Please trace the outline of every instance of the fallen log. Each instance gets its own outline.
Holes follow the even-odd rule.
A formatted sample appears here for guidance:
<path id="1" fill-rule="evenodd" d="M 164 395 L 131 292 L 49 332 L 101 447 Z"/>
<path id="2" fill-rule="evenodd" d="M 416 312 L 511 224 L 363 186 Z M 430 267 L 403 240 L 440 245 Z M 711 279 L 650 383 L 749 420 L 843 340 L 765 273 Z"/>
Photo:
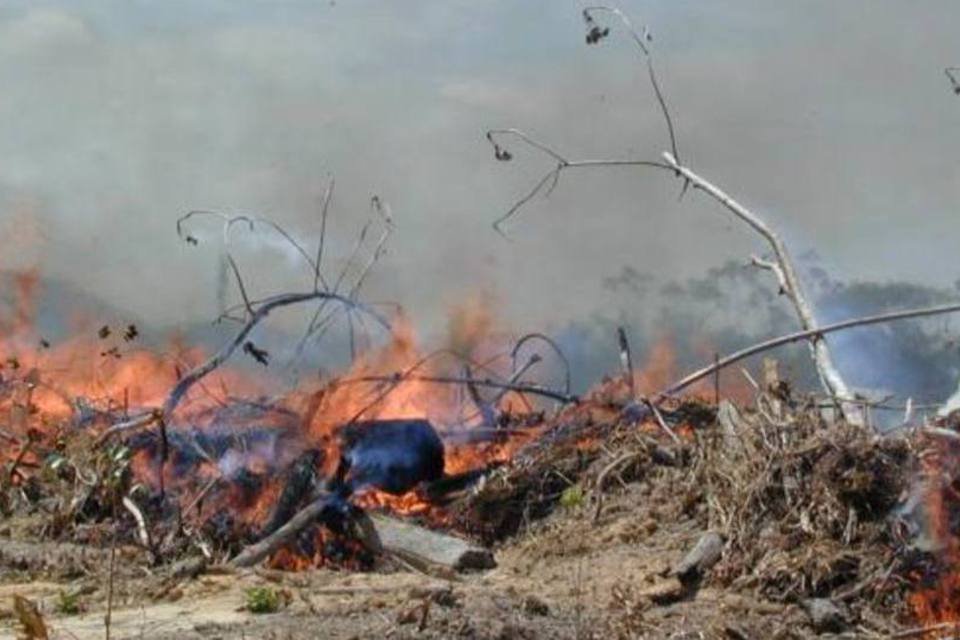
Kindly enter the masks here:
<path id="1" fill-rule="evenodd" d="M 354 515 L 361 540 L 368 549 L 376 553 L 387 552 L 395 555 L 418 567 L 439 567 L 457 571 L 488 569 L 496 566 L 492 552 L 460 538 L 437 532 L 394 518 L 381 515 Z M 321 519 L 334 504 L 332 496 L 324 493 L 302 509 L 280 528 L 259 542 L 248 546 L 228 564 L 234 567 L 249 567 L 259 563 L 277 551 L 302 530 Z"/>
<path id="2" fill-rule="evenodd" d="M 708 570 L 720 560 L 724 543 L 723 539 L 718 533 L 711 531 L 706 531 L 698 540 L 696 544 L 673 569 L 671 573 L 677 577 L 684 585 L 698 584 Z"/>
<path id="3" fill-rule="evenodd" d="M 316 449 L 309 449 L 300 455 L 293 463 L 288 471 L 286 480 L 271 517 L 263 531 L 263 535 L 269 535 L 277 530 L 291 519 L 305 500 L 309 499 L 319 481 L 319 470 L 323 464 L 324 456 L 323 451 Z"/>
<path id="4" fill-rule="evenodd" d="M 370 519 L 377 537 L 376 541 L 384 550 L 399 556 L 416 566 L 438 566 L 458 571 L 479 570 L 494 568 L 496 564 L 492 551 L 474 544 L 464 539 L 424 528 L 398 519 L 378 514 L 370 514 Z"/>
<path id="5" fill-rule="evenodd" d="M 236 567 L 249 567 L 257 564 L 279 550 L 286 542 L 308 526 L 315 522 L 330 505 L 331 501 L 329 494 L 323 494 L 298 512 L 283 525 L 258 542 L 248 546 L 230 561 L 229 565 Z"/>

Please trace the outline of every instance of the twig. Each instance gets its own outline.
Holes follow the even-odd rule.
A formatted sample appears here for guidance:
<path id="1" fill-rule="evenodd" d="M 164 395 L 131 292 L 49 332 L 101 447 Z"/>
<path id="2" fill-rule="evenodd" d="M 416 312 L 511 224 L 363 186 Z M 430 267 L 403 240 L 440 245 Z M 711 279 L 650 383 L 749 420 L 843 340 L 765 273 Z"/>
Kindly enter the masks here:
<path id="1" fill-rule="evenodd" d="M 514 385 L 519 384 L 521 378 L 532 368 L 542 361 L 542 357 L 536 353 L 532 353 L 525 364 L 518 369 L 515 369 L 511 375 L 507 380 L 507 384 Z M 496 405 L 501 401 L 506 394 L 514 389 L 504 387 L 497 392 L 493 399 L 492 404 Z M 566 391 L 569 393 L 569 386 Z"/>
<path id="2" fill-rule="evenodd" d="M 467 381 L 465 384 L 469 397 L 479 412 L 482 420 L 482 425 L 492 429 L 496 427 L 498 423 L 497 413 L 491 403 L 488 403 L 484 401 L 474 381 L 470 367 L 467 363 L 463 365 L 464 377 Z"/>
<path id="3" fill-rule="evenodd" d="M 572 385 L 572 373 L 569 361 L 563 351 L 553 339 L 543 333 L 533 332 L 524 335 L 518 340 L 511 351 L 512 367 L 515 372 L 517 369 L 517 357 L 522 347 L 527 343 L 534 340 L 538 340 L 547 344 L 556 354 L 564 365 L 564 388 L 566 393 L 571 393 Z"/>
<path id="4" fill-rule="evenodd" d="M 906 310 L 852 319 L 822 326 L 815 329 L 800 331 L 767 340 L 737 351 L 722 358 L 710 365 L 697 370 L 661 391 L 652 399 L 652 403 L 658 403 L 668 396 L 673 395 L 708 376 L 716 370 L 721 369 L 756 354 L 790 343 L 851 328 L 908 319 L 956 312 L 960 311 L 960 303 Z"/>
<path id="5" fill-rule="evenodd" d="M 218 218 L 223 222 L 222 241 L 229 257 L 230 232 L 235 224 L 245 223 L 249 231 L 253 232 L 257 224 L 266 226 L 273 230 L 295 249 L 304 260 L 310 270 L 311 275 L 316 275 L 317 267 L 314 261 L 301 244 L 296 241 L 283 227 L 271 220 L 255 216 L 239 215 L 229 215 L 221 212 L 208 210 L 192 210 L 178 219 L 176 223 L 176 230 L 179 237 L 189 243 L 197 244 L 197 238 L 185 232 L 186 224 L 192 217 L 207 216 Z M 318 278 L 325 289 L 326 287 L 321 273 Z"/>
<path id="6" fill-rule="evenodd" d="M 563 403 L 574 404 L 579 402 L 578 396 L 549 389 L 538 385 L 522 384 L 514 384 L 507 382 L 500 382 L 487 378 L 480 379 L 460 376 L 426 376 L 418 375 L 401 377 L 399 373 L 392 376 L 364 376 L 341 382 L 341 384 L 351 382 L 400 382 L 408 380 L 439 384 L 451 384 L 462 385 L 471 384 L 484 387 L 503 389 L 527 394 L 538 395 L 556 400 Z"/>
<path id="7" fill-rule="evenodd" d="M 655 403 L 644 397 L 642 401 L 653 413 L 657 422 L 660 427 L 676 444 L 680 444 L 680 439 L 672 429 L 667 424 Z"/>
<path id="8" fill-rule="evenodd" d="M 121 501 L 126 510 L 133 516 L 137 524 L 138 535 L 142 546 L 152 552 L 153 549 L 151 539 L 144 516 L 139 508 L 133 500 L 127 496 L 124 496 Z"/>
<path id="9" fill-rule="evenodd" d="M 651 50 L 648 43 L 651 39 L 649 31 L 644 25 L 642 35 L 638 33 L 629 19 L 622 11 L 616 8 L 605 6 L 594 6 L 583 9 L 583 16 L 589 27 L 593 24 L 592 14 L 598 12 L 606 12 L 615 15 L 628 31 L 644 57 L 646 61 L 649 79 L 653 88 L 667 127 L 670 143 L 671 151 L 674 157 L 679 158 L 678 146 L 672 118 L 661 89 L 653 66 Z"/>
<path id="10" fill-rule="evenodd" d="M 183 513 L 188 514 L 213 488 L 222 478 L 222 476 L 217 476 L 210 479 L 207 483 L 198 493 L 190 503 L 183 509 Z"/>
<path id="11" fill-rule="evenodd" d="M 315 499 L 274 532 L 262 540 L 246 547 L 228 563 L 234 567 L 246 567 L 253 566 L 274 553 L 287 541 L 319 518 L 330 502 L 330 495 L 324 494 Z"/>
<path id="12" fill-rule="evenodd" d="M 951 84 L 954 93 L 960 95 L 960 83 L 956 76 L 956 72 L 960 71 L 960 67 L 948 67 L 943 70 Z"/>
<path id="13" fill-rule="evenodd" d="M 248 314 L 253 315 L 254 312 L 242 278 L 238 267 L 235 261 L 231 255 L 227 252 L 226 258 L 237 282 L 238 288 L 246 310 Z"/>
<path id="14" fill-rule="evenodd" d="M 625 329 L 620 325 L 617 330 L 621 368 L 621 372 L 628 385 L 630 401 L 632 402 L 636 397 L 635 383 L 631 352 Z"/>
<path id="15" fill-rule="evenodd" d="M 316 258 L 314 264 L 314 280 L 313 287 L 314 291 L 320 290 L 322 263 L 326 234 L 329 206 L 334 192 L 335 182 L 332 176 L 324 194 L 321 207 L 321 225 Z"/>
<path id="16" fill-rule="evenodd" d="M 13 461 L 8 472 L 8 482 L 12 483 L 17 473 L 17 470 L 23 461 L 26 455 L 32 447 L 34 442 L 32 438 L 28 437 L 21 446 L 16 458 Z"/>
<path id="17" fill-rule="evenodd" d="M 556 161 L 556 165 L 539 180 L 530 191 L 512 205 L 509 210 L 493 223 L 493 227 L 497 232 L 506 237 L 501 225 L 512 217 L 547 186 L 551 185 L 546 191 L 548 196 L 559 180 L 560 173 L 568 169 L 583 168 L 616 167 L 649 167 L 674 172 L 673 168 L 667 164 L 659 161 L 626 159 L 622 160 L 569 160 L 550 147 L 534 138 L 519 128 L 487 130 L 486 137 L 494 149 L 495 156 L 503 161 L 512 157 L 497 140 L 501 137 L 513 137 L 518 139 L 524 144 L 547 155 Z"/>
<path id="18" fill-rule="evenodd" d="M 755 255 L 751 257 L 751 264 L 758 268 L 772 271 L 777 279 L 779 286 L 779 293 L 782 295 L 789 295 L 789 287 L 783 269 L 775 262 L 759 258 Z"/>
<path id="19" fill-rule="evenodd" d="M 960 623 L 956 622 L 945 622 L 927 626 L 908 629 L 891 634 L 889 638 L 897 640 L 919 636 L 926 636 L 931 633 L 951 629 L 956 631 L 960 629 Z"/>
<path id="20" fill-rule="evenodd" d="M 163 416 L 159 409 L 155 409 L 146 413 L 139 415 L 132 419 L 119 422 L 114 424 L 98 436 L 94 443 L 95 447 L 100 445 L 115 434 L 121 432 L 136 429 L 147 426 L 156 422 Z"/>
<path id="21" fill-rule="evenodd" d="M 600 518 L 602 512 L 604 492 L 603 491 L 604 483 L 608 475 L 626 463 L 640 457 L 641 453 L 636 451 L 623 454 L 614 460 L 603 469 L 598 475 L 595 485 L 595 489 L 597 496 L 597 502 L 592 522 L 596 523 Z"/>
<path id="22" fill-rule="evenodd" d="M 114 504 L 113 511 L 113 527 L 111 543 L 108 581 L 107 608 L 104 619 L 105 627 L 105 639 L 110 640 L 111 634 L 112 611 L 113 601 L 116 552 L 117 532 L 116 509 Z"/>

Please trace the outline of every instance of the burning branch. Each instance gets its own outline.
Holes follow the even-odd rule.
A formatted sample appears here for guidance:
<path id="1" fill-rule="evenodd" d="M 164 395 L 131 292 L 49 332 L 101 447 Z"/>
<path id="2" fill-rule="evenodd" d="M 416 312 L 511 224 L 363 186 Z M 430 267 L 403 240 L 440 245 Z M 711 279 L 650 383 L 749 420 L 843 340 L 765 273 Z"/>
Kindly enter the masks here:
<path id="1" fill-rule="evenodd" d="M 118 433 L 140 428 L 155 423 L 163 423 L 169 419 L 190 388 L 229 359 L 237 349 L 241 347 L 246 338 L 256 325 L 268 316 L 274 309 L 315 300 L 332 300 L 373 317 L 383 327 L 389 330 L 389 323 L 374 311 L 341 295 L 319 291 L 295 294 L 280 294 L 257 303 L 253 314 L 235 337 L 210 358 L 183 376 L 171 391 L 161 409 L 152 411 L 127 421 L 116 423 L 100 435 L 97 442 L 101 443 Z"/>
<path id="2" fill-rule="evenodd" d="M 329 205 L 333 194 L 332 180 L 323 196 L 320 238 L 314 259 L 297 240 L 279 224 L 267 219 L 243 215 L 233 216 L 214 211 L 200 210 L 191 211 L 176 221 L 177 235 L 189 244 L 198 245 L 200 240 L 186 231 L 188 221 L 196 217 L 214 217 L 222 222 L 222 240 L 225 258 L 233 272 L 243 303 L 225 310 L 221 316 L 243 322 L 242 326 L 233 339 L 207 360 L 182 376 L 170 392 L 161 408 L 151 410 L 133 418 L 114 424 L 99 436 L 97 443 L 101 444 L 114 435 L 156 423 L 160 426 L 162 443 L 165 443 L 165 426 L 180 403 L 192 387 L 223 364 L 241 347 L 263 364 L 267 364 L 267 354 L 247 340 L 252 330 L 274 310 L 283 307 L 316 301 L 320 302 L 304 341 L 315 328 L 314 323 L 329 303 L 333 302 L 346 311 L 352 327 L 352 315 L 356 313 L 371 317 L 384 329 L 389 329 L 389 323 L 376 312 L 358 302 L 359 291 L 366 277 L 383 252 L 386 241 L 392 230 L 392 219 L 384 204 L 375 196 L 372 201 L 374 211 L 385 227 L 371 256 L 346 294 L 339 293 L 348 272 L 361 249 L 371 223 L 367 223 L 362 229 L 356 248 L 331 289 L 321 271 Z M 314 289 L 303 293 L 284 293 L 253 300 L 249 295 L 240 270 L 230 250 L 231 229 L 236 225 L 242 225 L 252 232 L 259 226 L 264 226 L 276 233 L 297 252 L 309 269 Z M 240 308 L 244 310 L 244 318 L 237 318 L 228 314 Z M 162 444 L 160 477 L 162 483 L 162 465 L 166 457 L 165 444 Z"/>
<path id="3" fill-rule="evenodd" d="M 389 323 L 376 312 L 342 295 L 321 291 L 293 294 L 280 294 L 261 302 L 243 327 L 230 342 L 223 346 L 220 351 L 205 362 L 183 376 L 171 392 L 163 406 L 162 415 L 169 418 L 186 393 L 194 384 L 224 363 L 243 343 L 246 338 L 256 325 L 268 316 L 274 309 L 315 300 L 329 300 L 338 302 L 348 308 L 359 310 L 372 317 L 385 329 L 389 329 Z"/>

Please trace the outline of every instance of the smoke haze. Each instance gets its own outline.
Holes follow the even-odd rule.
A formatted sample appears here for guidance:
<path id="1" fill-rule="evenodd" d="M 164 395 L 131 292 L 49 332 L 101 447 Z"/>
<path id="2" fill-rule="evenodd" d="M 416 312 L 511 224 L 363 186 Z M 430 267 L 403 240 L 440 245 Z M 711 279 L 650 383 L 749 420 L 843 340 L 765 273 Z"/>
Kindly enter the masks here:
<path id="1" fill-rule="evenodd" d="M 661 173 L 621 170 L 567 174 L 548 200 L 536 199 L 508 227 L 512 243 L 499 238 L 489 227 L 550 165 L 517 147 L 511 163 L 496 163 L 482 135 L 486 128 L 517 126 L 573 157 L 658 157 L 668 144 L 648 83 L 628 40 L 615 33 L 599 47 L 586 47 L 578 3 L 445 0 L 412 4 L 379 1 L 298 2 L 166 1 L 20 2 L 0 7 L 0 230 L 3 234 L 0 269 L 39 265 L 42 273 L 159 326 L 178 327 L 216 316 L 220 256 L 217 227 L 197 228 L 201 248 L 183 244 L 173 231 L 176 218 L 194 207 L 257 214 L 275 218 L 305 242 L 319 230 L 319 201 L 331 175 L 338 182 L 331 216 L 330 266 L 343 263 L 377 193 L 392 205 L 397 226 L 388 254 L 368 282 L 367 298 L 400 302 L 427 331 L 443 331 L 447 307 L 478 289 L 494 291 L 501 320 L 518 329 L 555 330 L 581 350 L 588 335 L 622 319 L 635 319 L 637 334 L 681 322 L 666 282 L 686 283 L 683 295 L 704 305 L 712 292 L 687 287 L 711 268 L 764 249 L 754 237 L 696 192 L 677 202 L 679 184 Z M 659 71 L 687 162 L 780 227 L 797 255 L 816 247 L 823 268 L 840 282 L 915 282 L 949 293 L 956 277 L 956 204 L 960 199 L 960 106 L 941 70 L 960 61 L 955 32 L 960 6 L 948 0 L 917 3 L 871 0 L 791 2 L 727 1 L 620 4 L 636 21 L 650 26 Z M 304 285 L 310 276 L 274 242 L 237 240 L 255 288 Z M 754 335 L 791 324 L 782 310 L 750 319 L 736 335 Z M 837 296 L 825 299 L 823 321 L 840 317 L 861 307 Z M 723 347 L 729 321 L 708 315 L 700 328 Z M 660 284 L 647 288 L 630 278 L 611 286 L 623 266 Z"/>

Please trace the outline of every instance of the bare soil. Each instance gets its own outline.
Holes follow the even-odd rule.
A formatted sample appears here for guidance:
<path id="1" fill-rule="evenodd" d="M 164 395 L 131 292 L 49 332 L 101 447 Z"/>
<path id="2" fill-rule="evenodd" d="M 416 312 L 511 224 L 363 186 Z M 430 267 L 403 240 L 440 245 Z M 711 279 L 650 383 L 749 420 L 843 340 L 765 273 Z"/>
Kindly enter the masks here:
<path id="1" fill-rule="evenodd" d="M 726 638 L 805 637 L 812 634 L 800 609 L 706 587 L 690 598 L 661 606 L 652 604 L 648 596 L 658 590 L 663 574 L 695 541 L 701 530 L 695 521 L 676 512 L 673 502 L 661 499 L 662 486 L 641 482 L 625 486 L 609 498 L 600 521 L 593 523 L 593 509 L 586 504 L 564 507 L 497 550 L 498 567 L 489 572 L 441 577 L 401 570 L 366 573 L 314 570 L 292 574 L 261 570 L 217 573 L 216 569 L 196 578 L 177 581 L 147 571 L 142 563 L 123 560 L 128 550 L 118 554 L 110 628 L 110 638 L 278 638 L 476 638 L 480 639 L 681 637 Z M 96 565 L 50 567 L 3 574 L 0 589 L 0 637 L 17 637 L 19 625 L 13 610 L 14 593 L 36 602 L 53 638 L 104 638 L 109 568 L 98 554 Z M 280 593 L 282 605 L 277 613 L 255 614 L 245 609 L 248 588 L 266 585 Z M 70 615 L 57 611 L 64 592 L 75 594 L 82 613 Z"/>

